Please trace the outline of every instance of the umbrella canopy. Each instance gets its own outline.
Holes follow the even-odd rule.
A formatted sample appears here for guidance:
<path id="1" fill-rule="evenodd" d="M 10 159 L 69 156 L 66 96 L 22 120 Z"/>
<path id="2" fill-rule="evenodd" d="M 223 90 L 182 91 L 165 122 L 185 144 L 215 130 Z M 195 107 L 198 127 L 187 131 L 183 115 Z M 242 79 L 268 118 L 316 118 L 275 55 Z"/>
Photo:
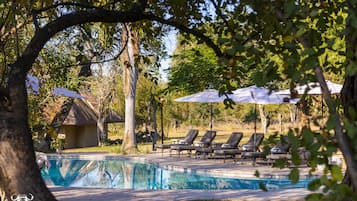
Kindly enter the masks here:
<path id="1" fill-rule="evenodd" d="M 212 103 L 216 103 L 223 102 L 226 98 L 226 96 L 219 96 L 219 94 L 218 90 L 212 89 L 207 89 L 203 91 L 193 94 L 179 98 L 175 99 L 176 102 L 191 102 L 206 103 L 210 103 L 210 130 L 212 130 L 213 120 L 213 114 Z"/>
<path id="2" fill-rule="evenodd" d="M 263 87 L 258 87 L 255 85 L 253 85 L 248 87 L 238 89 L 234 91 L 233 90 L 233 95 L 231 97 L 234 102 L 248 103 L 261 104 L 283 104 L 288 103 L 295 104 L 297 103 L 299 99 L 291 99 L 286 95 L 278 94 L 274 91 L 270 92 L 271 91 Z"/>
<path id="3" fill-rule="evenodd" d="M 270 90 L 263 87 L 257 87 L 256 85 L 252 85 L 252 86 L 236 89 L 238 90 L 233 91 L 232 100 L 237 103 L 251 103 L 255 104 L 254 110 L 255 116 L 256 114 L 256 104 L 286 104 L 290 103 L 291 104 L 295 104 L 297 103 L 299 99 L 291 99 L 286 95 L 282 95 L 274 93 L 276 92 L 271 92 Z M 256 134 L 256 120 L 255 118 L 254 125 L 254 131 Z"/>
<path id="4" fill-rule="evenodd" d="M 224 101 L 226 97 L 224 96 L 219 96 L 219 94 L 218 90 L 212 89 L 206 89 L 204 91 L 186 96 L 179 98 L 175 99 L 176 102 L 190 102 L 209 103 L 213 103 L 222 102 Z"/>
<path id="5" fill-rule="evenodd" d="M 297 93 L 301 95 L 307 93 L 305 94 L 312 95 L 321 95 L 322 93 L 320 85 L 318 82 L 310 82 L 310 83 L 303 85 L 295 87 L 294 90 L 296 90 Z M 329 90 L 331 94 L 340 94 L 340 93 L 342 89 L 343 85 L 332 82 L 328 80 L 326 80 L 326 83 Z M 278 91 L 277 94 L 281 94 L 288 95 L 290 94 L 290 90 L 289 89 L 285 89 L 285 90 Z"/>
<path id="6" fill-rule="evenodd" d="M 302 95 L 306 93 L 308 95 L 322 95 L 322 93 L 320 85 L 318 82 L 310 82 L 310 83 L 303 85 L 295 87 L 294 90 L 298 93 L 296 94 Z M 328 88 L 330 92 L 330 94 L 334 94 L 337 95 L 341 92 L 343 85 L 332 82 L 328 80 L 326 80 L 326 83 Z M 289 89 L 285 89 L 285 90 L 278 91 L 277 94 L 279 94 L 290 95 L 290 91 Z M 321 104 L 321 108 L 322 116 L 323 118 L 324 110 L 324 105 L 322 100 Z"/>

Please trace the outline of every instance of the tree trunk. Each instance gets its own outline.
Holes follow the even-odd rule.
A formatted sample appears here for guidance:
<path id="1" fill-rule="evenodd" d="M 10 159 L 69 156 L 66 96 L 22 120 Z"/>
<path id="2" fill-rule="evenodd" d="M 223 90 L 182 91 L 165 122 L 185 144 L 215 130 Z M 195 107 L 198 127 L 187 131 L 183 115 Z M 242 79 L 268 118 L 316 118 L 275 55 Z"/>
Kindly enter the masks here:
<path id="1" fill-rule="evenodd" d="M 155 135 L 156 139 L 159 135 L 158 136 L 157 120 L 157 104 L 154 98 L 151 103 L 152 107 L 152 115 L 153 121 L 152 119 L 153 124 L 153 128 L 156 136 Z"/>
<path id="2" fill-rule="evenodd" d="M 97 126 L 97 132 L 98 142 L 100 146 L 105 144 L 107 142 L 108 138 L 108 127 L 106 122 L 105 121 L 105 115 L 104 115 L 100 112 L 98 113 Z"/>
<path id="3" fill-rule="evenodd" d="M 122 33 L 122 38 L 123 44 L 126 40 L 127 44 L 121 56 L 121 61 L 123 72 L 124 83 L 125 107 L 125 125 L 123 142 L 122 147 L 122 152 L 132 152 L 136 151 L 137 147 L 136 137 L 135 132 L 135 105 L 136 91 L 136 87 L 138 76 L 136 65 L 137 65 L 136 59 L 139 53 L 138 40 L 138 33 L 129 25 L 124 25 Z"/>
<path id="4" fill-rule="evenodd" d="M 27 105 L 27 95 L 25 85 L 25 72 L 19 72 L 15 75 L 14 73 L 9 76 L 9 94 L 1 97 L 7 97 L 9 101 L 7 108 L 0 106 L 0 184 L 1 194 L 6 197 L 7 201 L 12 199 L 9 197 L 24 194 L 30 196 L 28 197 L 34 196 L 34 200 L 46 200 L 50 201 L 56 199 L 47 188 L 42 178 L 39 168 L 36 163 L 31 133 L 30 134 L 27 118 L 28 114 Z M 2 200 L 5 200 L 3 196 Z"/>
<path id="5" fill-rule="evenodd" d="M 290 116 L 290 123 L 292 123 L 296 124 L 298 120 L 298 110 L 296 105 L 290 105 L 289 103 L 288 107 Z"/>
<path id="6" fill-rule="evenodd" d="M 264 110 L 264 106 L 260 104 L 259 105 L 258 104 L 260 117 L 261 121 L 262 131 L 265 135 L 267 133 L 268 129 L 267 124 L 268 126 L 267 118 Z"/>
<path id="7" fill-rule="evenodd" d="M 311 101 L 308 100 L 307 97 L 300 99 L 298 106 L 300 113 L 299 118 L 300 116 L 299 123 L 300 131 L 303 127 L 307 127 L 310 128 L 310 115 L 311 117 L 310 109 Z"/>
<path id="8" fill-rule="evenodd" d="M 282 133 L 283 133 L 283 117 L 282 113 L 279 112 L 278 114 L 279 128 L 279 132 Z"/>
<path id="9" fill-rule="evenodd" d="M 356 139 L 352 139 L 346 134 L 348 133 L 341 133 L 338 139 L 339 147 L 341 147 L 346 162 L 347 168 L 345 176 L 344 182 L 351 186 L 355 192 L 357 189 L 357 162 L 355 158 L 355 154 L 357 150 L 353 148 L 355 143 Z M 345 82 L 341 93 L 341 97 L 344 110 L 344 114 L 348 121 L 355 123 L 357 119 L 353 116 L 357 110 L 357 73 L 352 74 L 346 70 Z M 349 14 L 348 12 L 347 22 L 346 26 L 348 31 L 346 37 L 346 67 L 355 66 L 357 61 L 356 52 L 357 54 L 357 49 L 356 45 L 357 41 L 357 30 L 354 25 L 355 20 L 354 18 L 357 8 L 355 7 L 353 2 L 348 2 L 348 6 Z"/>

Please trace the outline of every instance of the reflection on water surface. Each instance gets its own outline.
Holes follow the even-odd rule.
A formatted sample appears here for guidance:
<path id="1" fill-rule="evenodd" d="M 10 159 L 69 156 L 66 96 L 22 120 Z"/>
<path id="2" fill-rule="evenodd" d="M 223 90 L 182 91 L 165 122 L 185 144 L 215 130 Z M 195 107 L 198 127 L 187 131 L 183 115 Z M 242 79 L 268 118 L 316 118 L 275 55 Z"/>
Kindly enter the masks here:
<path id="1" fill-rule="evenodd" d="M 125 159 L 101 160 L 82 160 L 58 158 L 60 159 L 50 159 L 50 168 L 41 170 L 44 179 L 48 185 L 64 186 L 69 187 L 88 187 L 105 188 L 140 189 L 154 190 L 157 189 L 206 189 L 217 190 L 230 189 L 234 190 L 243 189 L 259 189 L 259 183 L 264 184 L 268 189 L 287 188 L 306 188 L 309 180 L 301 181 L 295 185 L 291 184 L 290 180 L 286 179 L 266 179 L 262 180 L 250 179 L 222 178 L 199 174 L 180 172 L 163 169 L 153 164 L 147 163 L 140 163 Z"/>

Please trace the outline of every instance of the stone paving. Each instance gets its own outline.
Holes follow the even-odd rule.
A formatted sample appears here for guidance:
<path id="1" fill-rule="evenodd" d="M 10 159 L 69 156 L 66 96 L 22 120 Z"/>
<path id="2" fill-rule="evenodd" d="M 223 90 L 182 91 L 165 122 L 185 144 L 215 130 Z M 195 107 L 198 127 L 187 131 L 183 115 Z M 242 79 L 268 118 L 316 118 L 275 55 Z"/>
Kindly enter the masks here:
<path id="1" fill-rule="evenodd" d="M 250 200 L 254 201 L 261 200 L 304 200 L 304 198 L 310 191 L 302 189 L 271 190 L 267 192 L 259 190 L 157 190 L 153 191 L 145 190 L 115 189 L 81 188 L 74 188 L 49 186 L 51 190 L 58 200 L 63 201 L 73 201 L 96 200 L 106 201 L 123 200 L 164 200 L 166 201 L 173 200 Z M 209 159 L 197 159 L 184 156 L 179 157 L 175 156 L 170 156 L 166 153 L 157 152 L 159 153 L 130 156 L 119 156 L 111 154 L 77 154 L 73 153 L 69 154 L 64 154 L 68 157 L 85 158 L 105 159 L 119 157 L 123 157 L 152 162 L 168 169 L 186 171 L 191 171 L 199 173 L 209 173 L 213 175 L 217 175 L 238 178 L 255 178 L 254 174 L 258 171 L 262 177 L 286 177 L 289 173 L 291 169 L 280 169 L 265 165 L 253 165 L 251 161 L 243 162 L 235 162 L 232 160 L 228 160 L 224 163 L 221 159 L 217 160 Z M 301 178 L 307 177 L 309 168 L 305 167 L 299 167 Z"/>

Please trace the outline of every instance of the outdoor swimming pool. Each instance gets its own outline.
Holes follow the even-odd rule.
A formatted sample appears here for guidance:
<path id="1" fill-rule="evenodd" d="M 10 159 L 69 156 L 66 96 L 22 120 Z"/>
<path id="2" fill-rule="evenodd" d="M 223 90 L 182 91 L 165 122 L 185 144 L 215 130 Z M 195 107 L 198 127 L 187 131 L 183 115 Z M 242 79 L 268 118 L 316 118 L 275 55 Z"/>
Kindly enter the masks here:
<path id="1" fill-rule="evenodd" d="M 301 180 L 296 184 L 292 185 L 290 180 L 286 179 L 277 179 L 271 178 L 259 179 L 249 179 L 223 178 L 205 174 L 199 174 L 188 172 L 175 171 L 164 169 L 154 164 L 133 161 L 126 159 L 94 160 L 83 160 L 67 158 L 53 158 L 49 159 L 51 167 L 42 169 L 42 175 L 47 185 L 51 185 L 68 187 L 105 188 L 138 189 L 154 190 L 167 189 L 183 189 L 228 190 L 251 189 L 260 189 L 259 185 L 263 184 L 269 189 L 306 188 L 311 179 Z"/>

